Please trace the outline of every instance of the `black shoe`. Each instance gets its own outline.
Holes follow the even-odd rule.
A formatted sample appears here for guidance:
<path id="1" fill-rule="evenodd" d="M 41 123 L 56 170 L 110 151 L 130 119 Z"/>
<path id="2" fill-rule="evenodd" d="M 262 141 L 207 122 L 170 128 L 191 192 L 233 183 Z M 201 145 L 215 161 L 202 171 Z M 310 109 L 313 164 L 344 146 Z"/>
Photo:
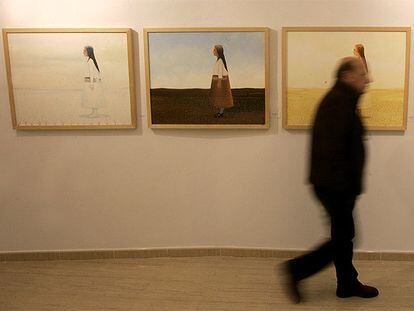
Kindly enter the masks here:
<path id="1" fill-rule="evenodd" d="M 375 297 L 379 295 L 379 292 L 377 288 L 371 286 L 365 285 L 357 281 L 357 282 L 354 286 L 350 287 L 340 287 L 340 286 L 337 288 L 336 295 L 341 298 L 347 298 L 355 296 L 357 297 L 366 298 L 371 298 Z"/>
<path id="2" fill-rule="evenodd" d="M 215 118 L 219 118 L 224 116 L 224 113 L 217 112 L 219 113 L 215 114 Z"/>
<path id="3" fill-rule="evenodd" d="M 299 281 L 296 280 L 292 271 L 291 265 L 290 261 L 288 261 L 284 263 L 282 269 L 285 276 L 285 288 L 286 292 L 290 299 L 293 303 L 300 303 L 302 298 L 300 294 L 298 285 Z"/>

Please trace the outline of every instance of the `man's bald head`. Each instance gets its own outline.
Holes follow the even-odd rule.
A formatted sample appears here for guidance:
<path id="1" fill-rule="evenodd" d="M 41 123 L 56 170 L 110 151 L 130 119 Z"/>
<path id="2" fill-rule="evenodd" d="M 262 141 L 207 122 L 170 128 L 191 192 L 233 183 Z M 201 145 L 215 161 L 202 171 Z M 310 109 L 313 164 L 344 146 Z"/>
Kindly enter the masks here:
<path id="1" fill-rule="evenodd" d="M 360 93 L 364 92 L 366 86 L 369 82 L 368 76 L 364 65 L 360 59 L 355 57 L 344 57 L 340 62 L 337 70 L 336 75 L 337 80 L 349 85 L 353 88 Z"/>
<path id="2" fill-rule="evenodd" d="M 338 68 L 336 72 L 336 78 L 339 80 L 341 80 L 347 72 L 354 71 L 355 69 L 361 61 L 358 58 L 354 57 L 346 57 L 340 60 Z"/>

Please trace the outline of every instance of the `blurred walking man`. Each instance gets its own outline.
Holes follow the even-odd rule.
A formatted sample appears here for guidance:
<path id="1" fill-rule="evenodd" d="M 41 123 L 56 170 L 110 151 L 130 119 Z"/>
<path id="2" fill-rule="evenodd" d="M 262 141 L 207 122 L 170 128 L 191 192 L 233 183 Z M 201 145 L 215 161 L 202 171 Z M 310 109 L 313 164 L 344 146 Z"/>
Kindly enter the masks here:
<path id="1" fill-rule="evenodd" d="M 322 100 L 317 111 L 313 127 L 310 166 L 310 181 L 313 186 L 315 194 L 325 209 L 330 218 L 331 228 L 331 238 L 317 249 L 297 258 L 288 261 L 285 265 L 289 277 L 288 292 L 294 302 L 299 303 L 301 298 L 299 289 L 300 281 L 316 273 L 333 261 L 336 270 L 337 282 L 336 296 L 343 298 L 355 296 L 369 298 L 377 296 L 379 292 L 376 288 L 362 284 L 357 279 L 358 274 L 352 262 L 353 256 L 353 240 L 355 233 L 353 214 L 356 199 L 363 189 L 362 184 L 365 153 L 363 140 L 364 128 L 357 110 L 358 100 L 363 93 L 369 81 L 364 64 L 358 58 L 348 57 L 342 59 L 336 73 L 336 83 Z"/>

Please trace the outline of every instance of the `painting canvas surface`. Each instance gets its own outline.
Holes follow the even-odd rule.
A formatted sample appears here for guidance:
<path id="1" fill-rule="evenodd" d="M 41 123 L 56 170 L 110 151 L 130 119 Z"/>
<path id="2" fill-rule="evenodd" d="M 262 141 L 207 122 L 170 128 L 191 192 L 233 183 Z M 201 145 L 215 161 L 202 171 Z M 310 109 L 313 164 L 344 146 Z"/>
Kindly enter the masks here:
<path id="1" fill-rule="evenodd" d="M 127 33 L 12 33 L 8 33 L 9 57 L 17 126 L 54 126 L 131 125 L 131 107 L 129 81 L 127 37 Z M 85 46 L 93 48 L 94 60 L 84 51 Z"/>
<path id="2" fill-rule="evenodd" d="M 266 125 L 266 96 L 265 92 L 266 76 L 265 45 L 266 36 L 264 31 L 250 32 L 229 32 L 223 31 L 213 32 L 148 32 L 148 53 L 150 110 L 151 114 L 151 125 L 224 125 Z M 215 45 L 222 45 L 227 68 L 229 85 L 223 83 L 223 89 L 217 89 L 212 80 L 216 63 L 218 58 L 212 53 Z M 213 97 L 222 90 L 223 96 L 231 97 L 232 102 L 224 108 L 222 117 L 217 117 L 220 107 L 215 106 Z"/>
<path id="3" fill-rule="evenodd" d="M 403 128 L 405 124 L 404 112 L 406 105 L 405 101 L 406 53 L 406 32 L 319 32 L 287 32 L 286 61 L 287 70 L 286 93 L 286 104 L 287 126 L 311 126 L 317 106 L 324 95 L 335 82 L 334 73 L 341 58 L 354 55 L 354 48 L 358 43 L 363 45 L 368 68 L 368 75 L 371 81 L 365 93 L 360 100 L 359 108 L 363 121 L 368 128 Z"/>

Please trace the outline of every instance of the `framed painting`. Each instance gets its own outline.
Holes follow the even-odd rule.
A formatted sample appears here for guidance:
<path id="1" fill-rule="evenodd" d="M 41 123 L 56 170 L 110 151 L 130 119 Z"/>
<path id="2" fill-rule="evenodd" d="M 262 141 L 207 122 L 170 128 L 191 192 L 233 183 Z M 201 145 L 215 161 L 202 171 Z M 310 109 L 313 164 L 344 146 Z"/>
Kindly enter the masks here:
<path id="1" fill-rule="evenodd" d="M 131 29 L 3 29 L 3 38 L 9 90 L 9 95 L 13 128 L 20 130 L 79 129 L 119 129 L 136 128 L 136 112 Z"/>
<path id="2" fill-rule="evenodd" d="M 358 110 L 366 127 L 371 130 L 394 130 L 401 131 L 406 129 L 409 76 L 410 52 L 410 27 L 405 27 L 285 27 L 283 31 L 283 51 L 282 55 L 283 75 L 282 85 L 283 95 L 283 126 L 287 129 L 305 129 L 311 127 L 316 109 L 324 94 L 333 86 L 335 71 L 340 59 L 349 56 L 359 57 L 364 62 L 370 81 L 366 91 L 360 99 Z"/>
<path id="3" fill-rule="evenodd" d="M 148 122 L 150 128 L 250 128 L 265 129 L 269 127 L 268 82 L 269 67 L 268 40 L 269 32 L 267 28 L 175 28 L 173 29 L 144 29 L 146 67 Z"/>

